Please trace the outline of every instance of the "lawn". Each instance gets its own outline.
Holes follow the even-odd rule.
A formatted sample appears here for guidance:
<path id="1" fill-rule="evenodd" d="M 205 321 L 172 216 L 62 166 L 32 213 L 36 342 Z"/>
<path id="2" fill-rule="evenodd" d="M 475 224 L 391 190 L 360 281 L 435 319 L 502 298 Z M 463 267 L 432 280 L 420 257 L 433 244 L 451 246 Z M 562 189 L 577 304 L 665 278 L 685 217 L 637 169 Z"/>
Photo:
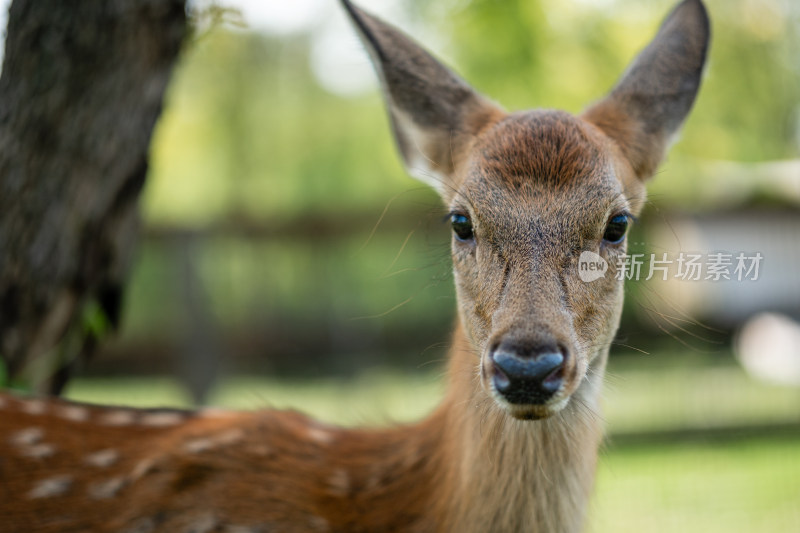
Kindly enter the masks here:
<path id="1" fill-rule="evenodd" d="M 725 533 L 792 533 L 800 531 L 800 439 L 786 440 L 757 440 L 719 444 L 661 445 L 641 447 L 629 447 L 607 450 L 601 458 L 598 478 L 589 531 L 593 533 L 676 533 L 680 532 Z"/>
<path id="2" fill-rule="evenodd" d="M 589 527 L 590 533 L 659 532 L 747 533 L 763 531 L 778 533 L 800 531 L 800 437 L 771 437 L 765 435 L 754 438 L 631 445 L 615 445 L 613 438 L 602 453 Z M 726 365 L 650 368 L 612 365 L 607 386 L 604 414 L 610 433 L 772 422 L 800 421 L 800 391 L 752 382 L 738 367 Z M 440 378 L 434 374 L 407 375 L 378 372 L 347 381 L 335 380 L 293 381 L 246 377 L 226 379 L 212 396 L 212 405 L 246 409 L 272 407 L 300 409 L 327 421 L 344 424 L 385 423 L 417 419 L 433 407 L 441 395 Z M 95 402 L 147 406 L 188 404 L 180 387 L 168 379 L 119 379 L 111 380 L 76 380 L 69 392 L 70 398 Z"/>

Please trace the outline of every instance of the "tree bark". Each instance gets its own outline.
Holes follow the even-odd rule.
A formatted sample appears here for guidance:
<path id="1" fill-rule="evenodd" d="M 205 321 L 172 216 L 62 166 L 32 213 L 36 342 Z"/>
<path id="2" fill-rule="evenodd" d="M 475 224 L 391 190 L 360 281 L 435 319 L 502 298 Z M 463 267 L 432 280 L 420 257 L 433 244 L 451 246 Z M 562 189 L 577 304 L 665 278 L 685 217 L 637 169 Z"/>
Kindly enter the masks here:
<path id="1" fill-rule="evenodd" d="M 97 2 L 64 2 L 60 0 L 14 0 L 9 12 L 5 59 L 0 84 L 0 354 L 12 379 L 23 379 L 36 390 L 59 393 L 77 361 L 89 356 L 98 337 L 107 327 L 115 327 L 119 319 L 122 292 L 138 236 L 138 197 L 147 173 L 150 137 L 161 108 L 163 95 L 187 29 L 184 0 L 112 0 Z"/>

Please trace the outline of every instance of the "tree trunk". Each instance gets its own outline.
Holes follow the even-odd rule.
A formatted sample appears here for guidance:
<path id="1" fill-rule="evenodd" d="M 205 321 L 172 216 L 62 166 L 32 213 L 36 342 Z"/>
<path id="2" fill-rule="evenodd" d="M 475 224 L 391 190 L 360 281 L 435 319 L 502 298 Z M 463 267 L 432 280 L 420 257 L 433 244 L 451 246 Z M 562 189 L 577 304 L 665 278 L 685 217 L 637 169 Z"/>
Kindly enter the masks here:
<path id="1" fill-rule="evenodd" d="M 184 0 L 114 0 L 95 2 L 64 2 L 60 0 L 14 0 L 9 12 L 5 59 L 0 84 L 0 355 L 12 380 L 20 380 L 41 392 L 59 393 L 75 364 L 90 355 L 97 337 L 118 323 L 122 290 L 136 245 L 138 232 L 138 197 L 147 173 L 150 137 L 161 108 L 163 95 L 187 28 Z"/>

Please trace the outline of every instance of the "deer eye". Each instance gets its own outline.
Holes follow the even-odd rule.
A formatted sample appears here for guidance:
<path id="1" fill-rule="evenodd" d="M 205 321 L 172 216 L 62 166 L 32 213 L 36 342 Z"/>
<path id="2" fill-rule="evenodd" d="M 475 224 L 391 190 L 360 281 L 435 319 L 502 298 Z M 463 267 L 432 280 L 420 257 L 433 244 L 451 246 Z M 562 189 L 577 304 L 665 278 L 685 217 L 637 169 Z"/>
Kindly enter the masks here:
<path id="1" fill-rule="evenodd" d="M 471 221 L 468 216 L 461 214 L 454 213 L 450 217 L 451 224 L 454 232 L 457 238 L 462 241 L 467 241 L 473 239 L 474 235 Z"/>
<path id="2" fill-rule="evenodd" d="M 611 244 L 618 244 L 624 239 L 628 225 L 628 216 L 624 214 L 620 214 L 612 217 L 608 222 L 602 239 Z"/>

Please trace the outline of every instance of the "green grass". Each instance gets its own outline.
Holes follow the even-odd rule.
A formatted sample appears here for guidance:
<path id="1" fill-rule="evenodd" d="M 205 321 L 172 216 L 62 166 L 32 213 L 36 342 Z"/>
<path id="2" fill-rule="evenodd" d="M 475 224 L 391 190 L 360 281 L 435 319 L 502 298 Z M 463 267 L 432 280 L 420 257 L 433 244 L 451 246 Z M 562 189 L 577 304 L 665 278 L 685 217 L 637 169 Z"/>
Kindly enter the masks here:
<path id="1" fill-rule="evenodd" d="M 423 416 L 433 408 L 440 398 L 442 387 L 441 380 L 434 374 L 405 375 L 393 373 L 367 373 L 354 380 L 320 379 L 298 381 L 265 378 L 236 377 L 227 379 L 217 387 L 208 404 L 215 406 L 239 409 L 275 408 L 300 410 L 326 422 L 346 425 L 391 423 L 415 420 Z M 153 379 L 127 378 L 110 380 L 92 379 L 77 379 L 70 386 L 67 396 L 74 400 L 96 403 L 128 405 L 142 407 L 168 406 L 189 407 L 189 397 L 174 380 L 163 378 Z"/>
<path id="2" fill-rule="evenodd" d="M 756 532 L 785 533 L 800 531 L 800 439 L 763 439 L 705 444 L 701 443 L 612 446 L 602 451 L 588 532 L 593 533 L 659 532 L 746 533 Z M 605 396 L 605 416 L 609 432 L 756 423 L 771 421 L 798 421 L 800 391 L 752 382 L 740 369 L 730 366 L 672 366 L 647 369 L 612 366 Z M 441 381 L 436 374 L 404 375 L 393 373 L 371 373 L 350 381 L 332 380 L 289 381 L 264 378 L 233 378 L 225 380 L 213 395 L 211 405 L 249 409 L 266 407 L 297 408 L 326 421 L 350 425 L 414 420 L 429 412 L 441 397 Z M 73 382 L 68 397 L 85 401 L 143 406 L 188 406 L 187 395 L 171 380 L 116 379 L 112 380 L 84 379 Z"/>
<path id="3" fill-rule="evenodd" d="M 605 415 L 611 430 L 624 431 L 673 428 L 690 426 L 699 427 L 793 421 L 800 423 L 800 389 L 771 385 L 755 381 L 747 376 L 741 368 L 733 366 L 714 366 L 705 368 L 680 367 L 670 368 L 626 370 L 615 371 L 613 366 L 607 377 L 607 385 L 604 395 Z"/>
<path id="4" fill-rule="evenodd" d="M 800 422 L 800 390 L 763 384 L 752 380 L 737 366 L 670 367 L 647 369 L 643 367 L 617 369 L 612 365 L 608 372 L 603 411 L 610 431 L 625 431 L 788 421 Z M 328 422 L 348 425 L 416 420 L 429 412 L 438 401 L 444 389 L 438 374 L 404 374 L 388 372 L 372 372 L 351 380 L 321 379 L 296 381 L 256 377 L 234 377 L 225 379 L 213 393 L 209 403 L 216 406 L 241 409 L 276 408 L 295 408 Z M 91 402 L 146 406 L 189 406 L 189 397 L 175 381 L 164 378 L 153 379 L 132 378 L 128 379 L 77 379 L 71 385 L 67 395 L 72 399 Z"/>
<path id="5" fill-rule="evenodd" d="M 759 440 L 713 445 L 673 445 L 612 449 L 602 455 L 590 522 L 590 533 L 614 532 L 619 533 L 662 532 L 745 533 L 758 532 L 787 533 L 800 531 L 800 440 L 771 441 Z"/>

